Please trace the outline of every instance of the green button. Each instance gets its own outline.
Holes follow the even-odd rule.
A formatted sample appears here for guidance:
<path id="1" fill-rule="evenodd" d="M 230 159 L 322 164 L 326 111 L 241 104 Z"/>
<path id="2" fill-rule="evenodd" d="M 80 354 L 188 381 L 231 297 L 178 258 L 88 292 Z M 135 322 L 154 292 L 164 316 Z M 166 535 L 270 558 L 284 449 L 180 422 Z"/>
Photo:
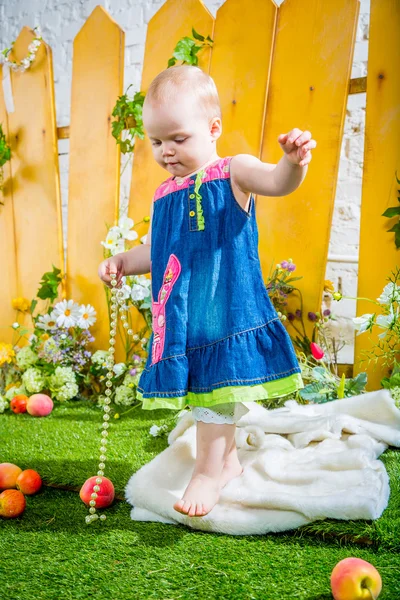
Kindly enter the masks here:
<path id="1" fill-rule="evenodd" d="M 190 198 L 192 199 L 195 198 L 195 194 L 190 194 L 189 197 Z"/>
<path id="2" fill-rule="evenodd" d="M 191 217 L 195 216 L 195 212 L 194 211 L 190 211 L 190 213 L 189 213 Z"/>

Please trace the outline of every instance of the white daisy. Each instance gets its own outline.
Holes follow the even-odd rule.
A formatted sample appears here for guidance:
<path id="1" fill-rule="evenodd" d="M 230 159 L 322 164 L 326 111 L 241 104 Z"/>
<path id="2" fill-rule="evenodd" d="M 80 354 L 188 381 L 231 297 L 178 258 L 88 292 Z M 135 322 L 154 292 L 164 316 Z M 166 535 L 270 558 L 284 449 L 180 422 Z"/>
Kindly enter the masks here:
<path id="1" fill-rule="evenodd" d="M 96 312 L 94 308 L 89 304 L 87 305 L 81 305 L 80 310 L 80 317 L 77 324 L 80 328 L 84 329 L 88 328 L 94 324 L 96 320 Z"/>
<path id="2" fill-rule="evenodd" d="M 53 313 L 56 317 L 57 325 L 61 326 L 66 328 L 75 326 L 80 318 L 80 305 L 72 300 L 64 300 L 55 305 Z"/>
<path id="3" fill-rule="evenodd" d="M 50 314 L 40 315 L 36 324 L 37 327 L 41 329 L 48 330 L 49 330 L 53 329 L 57 327 L 57 316 L 53 310 Z"/>

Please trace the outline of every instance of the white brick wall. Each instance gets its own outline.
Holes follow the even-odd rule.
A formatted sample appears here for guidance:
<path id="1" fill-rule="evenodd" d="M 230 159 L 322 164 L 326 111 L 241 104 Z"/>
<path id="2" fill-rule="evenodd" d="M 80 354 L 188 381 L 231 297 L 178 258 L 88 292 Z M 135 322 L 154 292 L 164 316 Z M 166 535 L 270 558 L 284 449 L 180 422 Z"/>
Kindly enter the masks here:
<path id="1" fill-rule="evenodd" d="M 0 0 L 0 49 L 7 47 L 18 35 L 22 27 L 40 25 L 44 39 L 51 47 L 53 52 L 57 121 L 57 126 L 67 126 L 69 122 L 72 63 L 72 41 L 96 5 L 102 5 L 126 32 L 124 89 L 133 82 L 132 91 L 139 91 L 147 24 L 164 2 L 148 0 Z M 336 289 L 340 284 L 343 294 L 355 297 L 357 289 L 361 180 L 363 159 L 366 94 L 350 95 L 348 100 L 329 251 L 327 268 L 325 277 L 332 280 Z M 361 0 L 354 59 L 351 77 L 365 76 L 367 72 L 368 40 L 370 0 Z M 342 301 L 329 307 L 337 317 L 340 328 L 345 334 L 346 345 L 339 355 L 339 362 L 353 363 L 353 353 L 354 330 L 351 317 L 355 316 L 355 300 Z M 64 248 L 66 237 L 68 186 L 69 140 L 59 140 L 59 146 L 64 228 Z M 129 194 L 131 168 L 127 166 L 121 181 L 121 211 L 125 212 Z M 203 0 L 206 6 L 214 16 L 224 0 Z M 283 0 L 274 0 L 280 5 Z M 281 260 L 289 258 L 282 255 Z M 121 157 L 123 166 L 125 157 Z"/>

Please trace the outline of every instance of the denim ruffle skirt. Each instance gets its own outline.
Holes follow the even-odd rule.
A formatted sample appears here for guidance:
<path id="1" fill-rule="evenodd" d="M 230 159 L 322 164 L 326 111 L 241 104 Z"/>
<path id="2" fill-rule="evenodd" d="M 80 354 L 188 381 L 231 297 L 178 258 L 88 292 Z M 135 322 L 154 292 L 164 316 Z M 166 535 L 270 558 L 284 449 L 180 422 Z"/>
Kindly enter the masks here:
<path id="1" fill-rule="evenodd" d="M 152 326 L 147 362 L 141 374 L 136 397 L 141 400 L 143 409 L 169 408 L 182 409 L 189 405 L 209 407 L 222 403 L 250 401 L 281 397 L 304 387 L 299 366 L 292 342 L 271 301 L 263 280 L 258 251 L 258 232 L 255 213 L 255 202 L 252 194 L 248 213 L 238 202 L 233 193 L 230 180 L 230 156 L 216 161 L 194 175 L 183 178 L 170 177 L 157 188 L 154 197 L 151 250 Z"/>

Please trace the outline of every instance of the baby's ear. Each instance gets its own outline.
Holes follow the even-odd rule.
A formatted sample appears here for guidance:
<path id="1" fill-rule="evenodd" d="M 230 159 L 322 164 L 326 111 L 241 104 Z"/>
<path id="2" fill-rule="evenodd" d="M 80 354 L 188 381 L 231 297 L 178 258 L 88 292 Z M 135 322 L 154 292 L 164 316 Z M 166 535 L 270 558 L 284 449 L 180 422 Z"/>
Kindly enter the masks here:
<path id="1" fill-rule="evenodd" d="M 210 125 L 210 132 L 215 141 L 216 140 L 221 136 L 222 132 L 222 122 L 220 118 L 218 117 L 214 117 L 211 122 Z"/>

